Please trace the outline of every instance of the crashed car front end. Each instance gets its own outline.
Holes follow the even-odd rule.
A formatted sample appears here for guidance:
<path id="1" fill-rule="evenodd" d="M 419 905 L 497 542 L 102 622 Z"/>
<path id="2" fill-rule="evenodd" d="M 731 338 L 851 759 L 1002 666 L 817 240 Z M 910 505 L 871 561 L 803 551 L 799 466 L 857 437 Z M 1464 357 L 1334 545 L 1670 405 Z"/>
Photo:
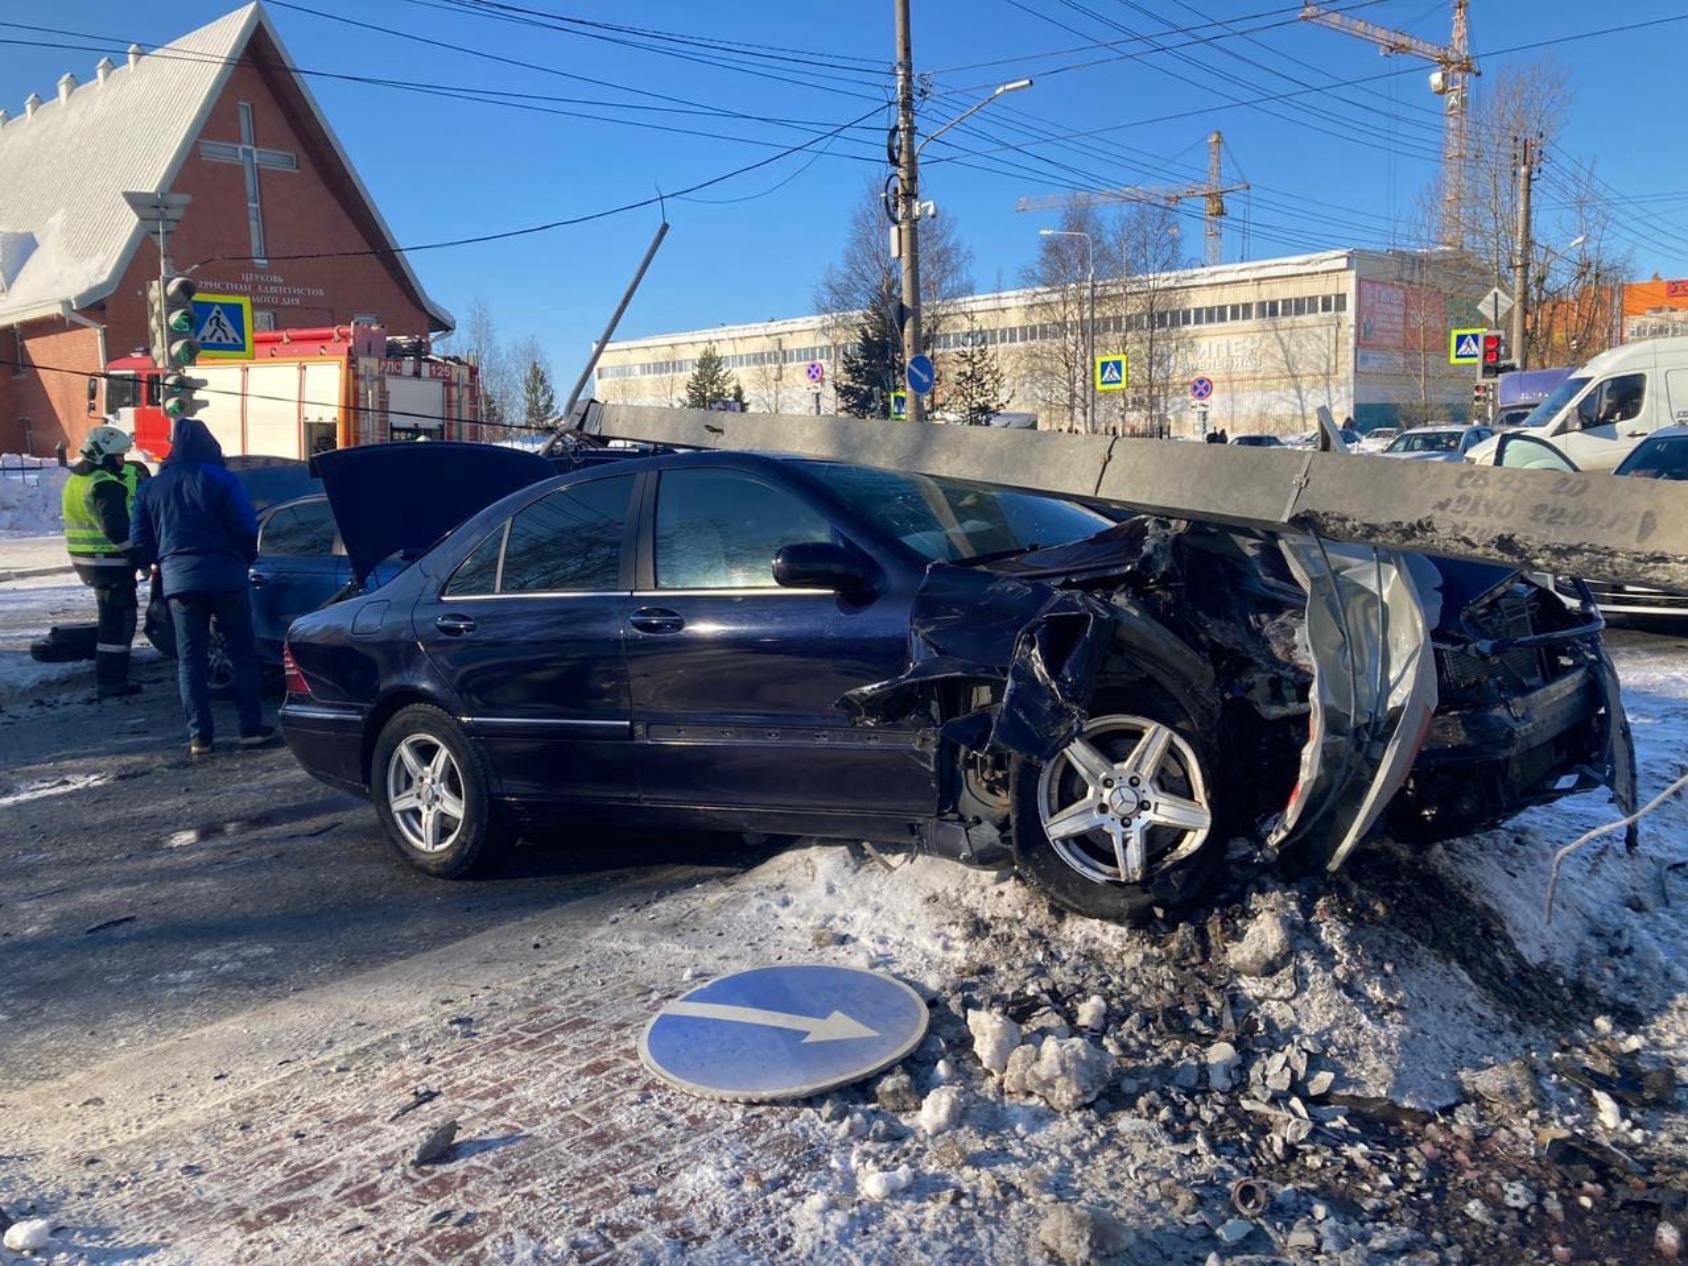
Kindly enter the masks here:
<path id="1" fill-rule="evenodd" d="M 1270 850 L 1336 869 L 1379 826 L 1402 838 L 1435 841 L 1493 825 L 1530 805 L 1604 785 L 1627 812 L 1635 798 L 1629 732 L 1596 615 L 1568 611 L 1547 589 L 1508 569 L 1325 541 L 1311 534 L 1252 532 L 1139 516 L 1092 540 L 982 565 L 994 573 L 986 591 L 956 583 L 951 565 L 934 565 L 915 605 L 913 665 L 902 677 L 854 691 L 841 702 L 862 724 L 930 722 L 963 770 L 1021 758 L 1048 762 L 1081 732 L 1098 689 L 1132 692 L 1136 681 L 1174 690 L 1185 713 L 1216 740 L 1225 767 L 1248 773 L 1227 783 L 1237 822 Z M 939 851 L 973 862 L 997 861 L 1010 853 L 1008 820 L 965 777 L 949 788 L 929 842 Z"/>

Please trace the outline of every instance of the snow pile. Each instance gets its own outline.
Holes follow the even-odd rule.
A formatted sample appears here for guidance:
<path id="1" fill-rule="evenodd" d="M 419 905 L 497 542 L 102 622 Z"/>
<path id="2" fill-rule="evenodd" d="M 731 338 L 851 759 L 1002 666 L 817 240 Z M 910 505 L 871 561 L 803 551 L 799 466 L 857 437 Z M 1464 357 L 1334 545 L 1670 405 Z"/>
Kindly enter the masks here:
<path id="1" fill-rule="evenodd" d="M 45 535 L 62 531 L 61 502 L 63 484 L 68 477 L 68 469 L 57 465 L 56 461 L 10 454 L 0 455 L 0 492 L 0 535 Z M 20 472 L 20 467 L 28 468 L 26 472 Z"/>

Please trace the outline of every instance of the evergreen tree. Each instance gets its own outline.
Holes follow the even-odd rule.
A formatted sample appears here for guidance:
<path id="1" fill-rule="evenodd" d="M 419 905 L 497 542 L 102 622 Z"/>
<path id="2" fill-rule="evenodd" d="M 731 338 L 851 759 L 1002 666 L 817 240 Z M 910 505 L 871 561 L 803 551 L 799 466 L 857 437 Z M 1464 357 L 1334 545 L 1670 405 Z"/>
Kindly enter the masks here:
<path id="1" fill-rule="evenodd" d="M 961 422 L 973 426 L 987 425 L 991 417 L 1005 408 L 1013 394 L 1005 392 L 1005 377 L 994 351 L 984 340 L 973 321 L 969 317 L 969 329 L 962 346 L 955 355 L 956 375 L 948 401 L 959 414 Z"/>
<path id="2" fill-rule="evenodd" d="M 890 393 L 902 374 L 901 341 L 889 333 L 882 322 L 871 317 L 859 325 L 854 346 L 844 351 L 835 390 L 840 409 L 847 415 L 863 418 L 885 418 L 889 416 Z"/>
<path id="3" fill-rule="evenodd" d="M 549 371 L 536 346 L 530 346 L 523 378 L 524 420 L 529 427 L 540 427 L 551 421 L 556 412 L 557 402 Z"/>
<path id="4" fill-rule="evenodd" d="M 705 347 L 697 358 L 694 370 L 687 382 L 683 402 L 686 408 L 707 409 L 729 402 L 744 403 L 744 396 L 742 388 L 735 377 L 725 366 L 712 343 Z"/>

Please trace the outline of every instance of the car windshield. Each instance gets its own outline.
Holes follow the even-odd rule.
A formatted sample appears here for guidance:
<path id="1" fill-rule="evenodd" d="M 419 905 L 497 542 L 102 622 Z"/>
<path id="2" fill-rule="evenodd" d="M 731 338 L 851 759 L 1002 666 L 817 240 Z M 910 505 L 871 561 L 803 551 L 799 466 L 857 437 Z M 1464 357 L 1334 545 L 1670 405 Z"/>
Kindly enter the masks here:
<path id="1" fill-rule="evenodd" d="M 1462 433 L 1455 431 L 1426 431 L 1403 434 L 1391 443 L 1386 451 L 1392 453 L 1435 452 L 1452 452 L 1458 449 Z"/>
<path id="2" fill-rule="evenodd" d="M 932 561 L 953 561 L 1072 543 L 1114 526 L 1111 520 L 1076 503 L 1052 497 L 937 477 L 807 460 L 800 465 L 849 506 L 890 533 L 922 557 Z"/>
<path id="3" fill-rule="evenodd" d="M 1551 421 L 1590 381 L 1588 377 L 1573 377 L 1567 379 L 1523 419 L 1520 425 L 1528 427 L 1540 427 Z"/>
<path id="4" fill-rule="evenodd" d="M 1677 481 L 1688 480 L 1688 436 L 1673 436 L 1664 438 L 1656 438 L 1641 445 L 1617 467 L 1614 473 L 1618 475 Z"/>

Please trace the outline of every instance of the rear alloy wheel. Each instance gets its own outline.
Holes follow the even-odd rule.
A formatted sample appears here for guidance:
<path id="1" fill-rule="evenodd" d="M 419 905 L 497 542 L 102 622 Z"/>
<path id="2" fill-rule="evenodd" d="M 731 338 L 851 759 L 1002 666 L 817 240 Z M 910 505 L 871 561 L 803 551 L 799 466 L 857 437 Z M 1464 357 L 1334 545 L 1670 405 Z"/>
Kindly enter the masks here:
<path id="1" fill-rule="evenodd" d="M 1022 869 L 1057 902 L 1082 914 L 1115 919 L 1139 918 L 1156 906 L 1175 907 L 1191 902 L 1204 884 L 1217 838 L 1210 777 L 1197 739 L 1170 718 L 1112 712 L 1093 718 L 1070 744 L 1043 766 L 1023 761 L 1016 777 L 1016 837 Z"/>
<path id="2" fill-rule="evenodd" d="M 234 671 L 226 640 L 220 627 L 213 621 L 210 628 L 207 647 L 207 683 L 210 696 L 217 699 L 227 699 L 234 696 Z"/>
<path id="3" fill-rule="evenodd" d="M 375 748 L 371 771 L 372 790 L 379 815 L 391 841 L 406 860 L 427 873 L 449 878 L 466 874 L 484 859 L 490 822 L 486 780 L 478 753 L 472 748 L 456 722 L 443 711 L 425 704 L 403 708 L 385 726 Z"/>

